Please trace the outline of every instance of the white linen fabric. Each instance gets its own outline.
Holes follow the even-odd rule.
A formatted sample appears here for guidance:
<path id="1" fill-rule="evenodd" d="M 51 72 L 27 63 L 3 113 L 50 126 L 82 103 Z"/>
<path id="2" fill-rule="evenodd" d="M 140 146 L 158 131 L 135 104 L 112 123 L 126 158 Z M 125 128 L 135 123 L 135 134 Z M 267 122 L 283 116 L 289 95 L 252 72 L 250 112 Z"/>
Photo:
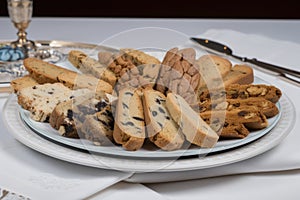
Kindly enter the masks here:
<path id="1" fill-rule="evenodd" d="M 294 104 L 296 111 L 296 119 L 294 127 L 286 138 L 276 147 L 271 150 L 253 158 L 240 162 L 224 166 L 208 169 L 183 172 L 187 179 L 199 179 L 193 180 L 169 183 L 146 184 L 146 185 L 165 197 L 176 200 L 183 199 L 207 199 L 211 200 L 216 199 L 270 199 L 299 199 L 300 169 L 300 156 L 299 158 L 300 147 L 299 143 L 300 139 L 299 128 L 300 130 L 300 88 L 283 81 L 277 78 L 255 70 L 255 75 L 280 88 L 284 94 L 288 96 Z M 220 29 L 211 29 L 198 36 L 224 43 L 233 49 L 237 55 L 246 56 L 249 58 L 254 57 L 258 59 L 300 71 L 300 64 L 299 59 L 300 45 L 290 42 L 274 40 L 260 35 L 245 34 L 237 31 Z M 182 176 L 174 173 L 167 175 L 171 177 Z M 188 44 L 193 44 L 189 41 Z"/>
<path id="2" fill-rule="evenodd" d="M 21 144 L 10 135 L 7 130 L 6 130 L 2 120 L 0 120 L 0 160 L 0 172 L 1 188 L 20 194 L 31 199 L 46 199 L 44 200 L 62 199 L 66 200 L 83 199 L 100 191 L 130 176 L 132 173 L 125 173 L 82 166 L 73 164 L 56 159 L 50 157 L 37 152 Z M 0 105 L 2 108 L 5 101 L 3 97 L 0 101 Z"/>
<path id="3" fill-rule="evenodd" d="M 300 169 L 300 158 L 298 152 L 300 152 L 300 144 L 299 146 L 300 136 L 299 132 L 300 128 L 300 119 L 297 117 L 300 116 L 300 88 L 294 85 L 288 83 L 274 76 L 269 75 L 257 70 L 254 70 L 254 75 L 279 88 L 291 100 L 294 105 L 297 118 L 293 127 L 289 135 L 276 147 L 260 155 L 250 159 L 232 164 L 213 168 L 190 171 L 169 173 L 164 173 L 165 176 L 169 176 L 171 180 L 177 180 L 183 177 L 186 179 L 191 179 L 212 177 L 226 175 L 246 173 L 261 172 L 280 171 L 285 170 Z M 231 30 L 210 29 L 198 37 L 214 40 L 227 45 L 238 55 L 245 56 L 249 58 L 256 58 L 260 60 L 300 71 L 299 55 L 300 49 L 300 45 L 290 42 L 274 40 L 263 36 L 247 34 Z M 195 43 L 188 41 L 186 45 L 195 45 Z"/>
<path id="4" fill-rule="evenodd" d="M 115 183 L 128 178 L 132 174 L 91 168 L 72 164 L 45 156 L 22 145 L 9 135 L 4 128 L 0 132 L 0 154 L 1 162 L 0 166 L 1 188 L 6 188 L 33 199 L 53 199 L 53 197 L 60 197 L 60 199 L 81 199 L 92 195 L 102 190 Z M 300 119 L 297 117 L 295 125 L 291 132 L 278 146 L 263 154 L 253 158 L 240 162 L 224 166 L 208 169 L 185 172 L 180 172 L 187 179 L 195 179 L 227 175 L 250 173 L 279 171 L 295 169 L 300 169 L 300 160 L 298 152 L 300 152 L 300 146 L 298 143 L 300 136 L 298 133 L 300 128 Z M 300 45 L 289 42 L 270 39 L 263 36 L 246 34 L 230 30 L 225 30 L 211 29 L 199 36 L 225 43 L 234 50 L 237 55 L 252 57 L 268 62 L 299 70 L 299 60 L 297 55 L 300 51 Z M 260 179 L 259 175 L 247 175 L 245 176 L 221 177 L 212 179 L 206 179 L 173 183 L 155 184 L 147 185 L 167 197 L 181 199 L 186 192 L 192 192 L 187 196 L 191 197 L 194 193 L 194 199 L 199 199 L 197 194 L 201 191 L 203 199 L 210 197 L 222 197 L 222 193 L 219 195 L 212 195 L 214 191 L 218 192 L 218 188 L 223 189 L 225 195 L 225 190 L 233 191 L 236 187 L 242 191 L 243 183 L 251 181 L 255 184 L 259 182 L 267 184 L 273 180 L 271 176 L 264 181 Z M 282 81 L 276 77 L 265 74 L 259 71 L 255 70 L 255 75 L 280 88 L 284 94 L 290 98 L 295 106 L 296 110 L 296 116 L 300 116 L 300 88 Z M 168 175 L 175 177 L 172 180 L 177 180 L 183 176 L 176 176 L 177 171 Z M 224 181 L 231 184 L 225 185 L 219 184 L 219 187 L 215 188 L 216 184 Z M 2 107 L 5 99 L 0 99 L 0 107 Z M 139 188 L 136 193 L 144 192 L 143 188 Z M 205 196 L 203 192 L 213 190 Z M 118 190 L 126 187 L 117 186 Z M 109 191 L 116 198 L 118 195 Z M 4 127 L 1 120 L 0 121 L 0 127 Z M 286 181 L 291 185 L 290 181 L 287 177 Z M 198 185 L 190 189 L 190 185 Z M 186 45 L 193 45 L 189 41 Z M 204 187 L 212 186 L 208 190 Z M 231 182 L 231 180 L 239 180 L 236 182 Z M 204 189 L 199 191 L 202 185 Z M 139 194 L 136 199 L 141 197 Z M 211 183 L 207 186 L 207 182 Z"/>

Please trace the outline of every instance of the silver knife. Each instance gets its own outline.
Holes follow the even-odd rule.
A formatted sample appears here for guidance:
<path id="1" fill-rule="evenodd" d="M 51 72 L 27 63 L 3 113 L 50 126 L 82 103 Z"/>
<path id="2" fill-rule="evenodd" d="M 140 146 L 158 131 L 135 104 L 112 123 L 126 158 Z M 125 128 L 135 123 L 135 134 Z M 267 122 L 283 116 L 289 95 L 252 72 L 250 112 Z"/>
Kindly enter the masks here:
<path id="1" fill-rule="evenodd" d="M 221 54 L 229 56 L 241 61 L 244 62 L 250 63 L 256 66 L 264 71 L 266 71 L 272 74 L 273 75 L 277 75 L 281 77 L 281 78 L 290 82 L 291 83 L 296 83 L 297 86 L 300 86 L 300 81 L 294 79 L 300 78 L 300 72 L 295 70 L 289 69 L 283 67 L 260 61 L 254 58 L 250 59 L 246 57 L 242 57 L 237 55 L 234 55 L 232 50 L 226 45 L 217 42 L 202 38 L 196 38 L 192 37 L 191 40 L 194 41 L 200 45 L 205 49 L 209 51 L 217 54 Z M 296 78 L 291 78 L 291 77 L 289 76 L 292 76 Z"/>

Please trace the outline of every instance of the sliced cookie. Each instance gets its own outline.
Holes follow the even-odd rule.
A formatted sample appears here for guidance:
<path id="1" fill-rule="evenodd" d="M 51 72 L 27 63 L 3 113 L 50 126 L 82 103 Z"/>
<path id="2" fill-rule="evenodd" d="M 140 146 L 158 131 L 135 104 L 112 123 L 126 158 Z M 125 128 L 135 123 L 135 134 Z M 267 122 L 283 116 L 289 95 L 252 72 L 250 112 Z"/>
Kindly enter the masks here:
<path id="1" fill-rule="evenodd" d="M 151 142 L 152 142 L 161 149 L 170 151 L 173 150 L 180 149 L 183 144 L 185 140 L 184 136 L 176 122 L 172 118 L 166 108 L 166 98 L 161 92 L 150 89 L 143 91 L 143 101 L 145 118 L 147 134 Z"/>
<path id="2" fill-rule="evenodd" d="M 116 104 L 115 121 L 113 136 L 115 142 L 122 145 L 124 149 L 132 151 L 139 150 L 142 146 L 146 137 L 145 129 L 144 114 L 140 91 L 133 88 L 124 88 L 119 91 L 119 97 Z"/>
<path id="3" fill-rule="evenodd" d="M 166 101 L 166 106 L 169 112 L 172 117 L 177 123 L 185 136 L 187 141 L 198 146 L 203 147 L 210 148 L 214 146 L 217 142 L 219 138 L 218 134 L 204 121 L 202 119 L 190 106 L 180 95 L 172 93 L 168 93 Z"/>
<path id="4" fill-rule="evenodd" d="M 78 69 L 83 73 L 85 74 L 89 74 L 95 77 L 105 81 L 109 83 L 110 85 L 114 86 L 117 80 L 115 74 L 104 65 L 97 61 L 97 60 L 90 57 L 88 55 L 81 51 L 75 50 L 73 50 L 68 53 L 68 60 Z"/>
<path id="5" fill-rule="evenodd" d="M 96 114 L 86 116 L 85 120 L 83 123 L 81 131 L 84 136 L 84 138 L 88 140 L 93 142 L 96 145 L 101 146 L 108 145 L 112 145 L 113 140 L 113 136 L 114 120 L 111 110 L 111 106 L 107 104 L 107 106 L 103 108 L 100 112 L 94 113 Z"/>

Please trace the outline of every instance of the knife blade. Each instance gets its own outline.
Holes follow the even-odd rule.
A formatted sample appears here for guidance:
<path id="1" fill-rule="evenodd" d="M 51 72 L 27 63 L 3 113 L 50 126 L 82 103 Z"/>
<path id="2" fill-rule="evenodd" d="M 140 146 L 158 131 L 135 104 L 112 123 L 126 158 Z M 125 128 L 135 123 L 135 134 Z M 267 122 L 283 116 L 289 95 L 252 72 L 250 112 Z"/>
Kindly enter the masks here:
<path id="1" fill-rule="evenodd" d="M 294 80 L 296 79 L 289 77 L 292 76 L 296 78 L 300 78 L 300 72 L 298 71 L 286 68 L 272 64 L 261 61 L 256 59 L 257 58 L 252 58 L 250 59 L 246 57 L 242 57 L 234 54 L 233 53 L 232 49 L 227 46 L 227 45 L 219 43 L 220 42 L 213 41 L 206 39 L 202 38 L 198 38 L 192 37 L 191 40 L 195 42 L 201 46 L 206 50 L 212 52 L 216 54 L 220 54 L 229 56 L 234 58 L 243 62 L 250 63 L 261 69 L 270 73 L 273 75 L 277 75 L 281 76 L 281 78 L 290 80 L 288 81 L 290 82 L 294 82 L 298 85 L 300 85 L 300 81 Z"/>

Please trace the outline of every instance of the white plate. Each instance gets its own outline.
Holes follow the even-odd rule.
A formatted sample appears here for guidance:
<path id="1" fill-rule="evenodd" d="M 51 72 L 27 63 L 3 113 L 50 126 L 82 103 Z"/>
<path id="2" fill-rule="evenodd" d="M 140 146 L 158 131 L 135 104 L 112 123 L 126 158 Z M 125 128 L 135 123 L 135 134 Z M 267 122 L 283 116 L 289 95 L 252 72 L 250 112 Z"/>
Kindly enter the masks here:
<path id="1" fill-rule="evenodd" d="M 295 121 L 295 112 L 291 102 L 284 94 L 280 100 L 281 110 L 281 115 L 279 120 L 275 127 L 267 134 L 260 138 L 246 145 L 224 152 L 216 154 L 211 154 L 204 157 L 190 157 L 182 159 L 166 159 L 148 158 L 150 159 L 124 157 L 106 156 L 98 154 L 91 154 L 60 145 L 57 144 L 38 135 L 24 124 L 20 117 L 17 101 L 13 94 L 7 101 L 2 112 L 4 123 L 15 138 L 25 145 L 35 150 L 58 159 L 87 166 L 124 171 L 145 172 L 161 172 L 184 171 L 202 169 L 224 165 L 236 162 L 250 158 L 260 154 L 272 148 L 281 142 L 289 133 Z"/>
<path id="2" fill-rule="evenodd" d="M 77 139 L 67 138 L 59 135 L 58 131 L 51 127 L 49 123 L 45 123 L 37 122 L 31 119 L 28 111 L 21 108 L 19 108 L 21 118 L 27 126 L 37 133 L 49 139 L 59 143 L 83 150 L 89 151 L 92 153 L 98 153 L 115 156 L 126 156 L 136 158 L 166 158 L 186 156 L 202 155 L 203 156 L 209 153 L 214 153 L 227 150 L 241 146 L 249 143 L 256 140 L 269 132 L 278 122 L 280 118 L 281 112 L 277 115 L 272 118 L 268 119 L 269 124 L 267 128 L 260 130 L 256 131 L 252 131 L 248 136 L 243 139 L 239 139 L 225 140 L 219 141 L 214 148 L 201 148 L 197 146 L 193 145 L 185 149 L 176 150 L 172 151 L 164 151 L 158 148 L 151 144 L 146 144 L 140 149 L 136 151 L 126 151 L 120 146 L 110 145 L 112 146 L 97 146 L 93 145 L 93 143 L 83 139 Z M 281 110 L 280 103 L 276 103 L 280 111 Z"/>
<path id="3" fill-rule="evenodd" d="M 121 146 L 96 146 L 86 140 L 73 139 L 60 136 L 57 130 L 53 129 L 48 123 L 43 123 L 37 122 L 31 119 L 28 112 L 20 108 L 21 119 L 33 130 L 37 133 L 53 141 L 75 148 L 82 150 L 114 156 L 125 156 L 137 158 L 168 158 L 186 156 L 202 155 L 203 156 L 209 153 L 214 153 L 227 150 L 241 146 L 254 141 L 266 134 L 274 127 L 280 118 L 281 112 L 273 118 L 269 119 L 269 126 L 262 130 L 256 131 L 252 131 L 246 138 L 233 140 L 219 141 L 214 148 L 200 148 L 196 146 L 191 146 L 187 149 L 183 149 L 174 151 L 163 151 L 153 145 L 149 144 L 144 145 L 142 149 L 134 152 L 130 151 L 125 151 Z M 65 57 L 70 50 L 77 49 L 87 53 L 90 56 L 96 58 L 98 50 L 107 50 L 112 51 L 114 50 L 104 46 L 97 46 L 89 44 L 75 43 L 69 43 L 60 41 L 54 42 L 45 41 L 39 43 L 50 46 L 54 51 L 55 47 L 60 53 L 62 58 L 57 64 L 62 67 L 73 70 L 77 70 Z M 161 61 L 166 53 L 162 50 L 148 48 L 143 50 L 149 54 L 156 57 Z M 205 52 L 203 52 L 195 48 L 198 57 Z M 255 83 L 264 83 L 261 79 L 256 78 Z M 276 103 L 280 111 L 280 103 Z"/>

